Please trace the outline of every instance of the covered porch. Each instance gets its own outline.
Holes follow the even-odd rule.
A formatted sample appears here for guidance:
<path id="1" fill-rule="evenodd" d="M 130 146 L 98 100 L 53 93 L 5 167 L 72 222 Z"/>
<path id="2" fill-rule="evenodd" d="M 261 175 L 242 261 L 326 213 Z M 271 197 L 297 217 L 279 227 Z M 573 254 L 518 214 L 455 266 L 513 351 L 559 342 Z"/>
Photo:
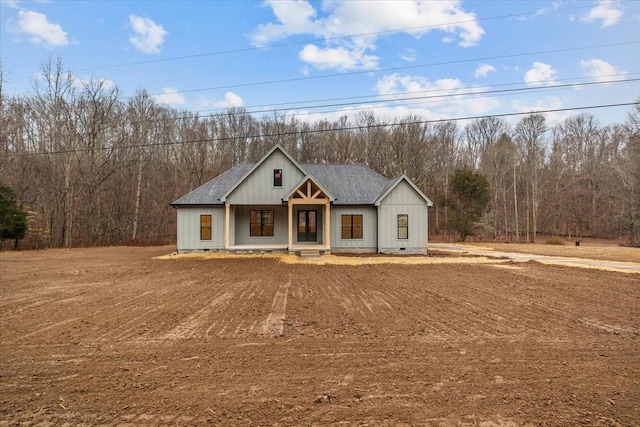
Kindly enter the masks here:
<path id="1" fill-rule="evenodd" d="M 317 251 L 321 253 L 330 253 L 331 247 L 331 218 L 330 211 L 332 198 L 330 194 L 314 181 L 312 177 L 308 175 L 289 192 L 284 199 L 287 205 L 288 237 L 288 247 L 290 253 L 301 253 L 305 251 Z"/>
<path id="2" fill-rule="evenodd" d="M 299 254 L 306 252 L 331 253 L 331 205 L 332 197 L 314 181 L 312 177 L 306 176 L 283 198 L 281 205 L 232 205 L 225 202 L 225 226 L 224 235 L 225 251 L 232 253 L 252 253 L 285 252 Z"/>

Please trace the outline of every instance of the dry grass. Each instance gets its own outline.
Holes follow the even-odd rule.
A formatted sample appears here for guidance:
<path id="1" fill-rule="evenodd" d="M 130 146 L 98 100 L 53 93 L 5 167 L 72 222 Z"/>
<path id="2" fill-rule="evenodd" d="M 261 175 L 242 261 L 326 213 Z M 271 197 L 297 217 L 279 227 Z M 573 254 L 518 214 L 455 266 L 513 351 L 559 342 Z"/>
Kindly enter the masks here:
<path id="1" fill-rule="evenodd" d="M 545 243 L 549 245 L 552 245 L 561 246 L 565 244 L 564 240 L 562 238 L 555 236 L 553 236 L 548 239 L 547 239 Z"/>
<path id="2" fill-rule="evenodd" d="M 493 264 L 505 262 L 507 260 L 486 257 L 466 256 L 438 256 L 434 257 L 422 256 L 389 256 L 377 255 L 365 256 L 325 255 L 318 257 L 302 258 L 296 255 L 280 254 L 241 254 L 207 253 L 174 254 L 160 256 L 156 259 L 170 260 L 168 259 L 231 259 L 238 258 L 242 259 L 253 258 L 263 258 L 276 259 L 285 264 L 304 264 L 327 265 L 357 266 L 362 265 L 397 264 L 411 265 L 430 264 Z"/>

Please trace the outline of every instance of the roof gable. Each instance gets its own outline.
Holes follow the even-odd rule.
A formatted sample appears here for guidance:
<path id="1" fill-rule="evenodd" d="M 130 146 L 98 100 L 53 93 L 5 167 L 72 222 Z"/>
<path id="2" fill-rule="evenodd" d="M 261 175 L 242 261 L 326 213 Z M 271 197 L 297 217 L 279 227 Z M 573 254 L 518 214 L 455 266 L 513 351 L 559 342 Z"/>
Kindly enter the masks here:
<path id="1" fill-rule="evenodd" d="M 382 201 L 403 181 L 410 185 L 415 192 L 426 202 L 428 207 L 433 206 L 433 202 L 406 176 L 406 173 L 394 179 L 389 180 L 388 184 L 383 189 L 379 195 L 374 202 L 375 206 L 379 206 Z"/>
<path id="2" fill-rule="evenodd" d="M 297 184 L 293 186 L 289 192 L 284 195 L 283 200 L 287 200 L 293 196 L 297 192 L 298 192 L 305 182 L 310 181 L 332 202 L 335 201 L 335 197 L 333 197 L 329 191 L 327 191 L 325 187 L 315 178 L 309 174 L 303 177 Z"/>
<path id="3" fill-rule="evenodd" d="M 264 163 L 277 151 L 284 155 L 291 163 L 294 167 L 298 169 L 302 175 L 307 175 L 307 172 L 291 157 L 289 153 L 285 150 L 278 144 L 276 144 L 257 162 L 239 179 L 220 197 L 220 202 L 225 202 L 228 197 L 244 182 Z"/>

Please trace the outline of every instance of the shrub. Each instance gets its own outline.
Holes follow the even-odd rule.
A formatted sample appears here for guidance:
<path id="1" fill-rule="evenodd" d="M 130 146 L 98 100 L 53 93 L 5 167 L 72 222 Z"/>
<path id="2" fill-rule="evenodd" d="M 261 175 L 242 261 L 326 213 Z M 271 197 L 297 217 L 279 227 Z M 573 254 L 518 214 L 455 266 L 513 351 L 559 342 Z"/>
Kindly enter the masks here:
<path id="1" fill-rule="evenodd" d="M 555 236 L 553 236 L 548 239 L 547 239 L 545 243 L 551 245 L 563 245 L 565 244 L 563 240 L 559 237 Z"/>

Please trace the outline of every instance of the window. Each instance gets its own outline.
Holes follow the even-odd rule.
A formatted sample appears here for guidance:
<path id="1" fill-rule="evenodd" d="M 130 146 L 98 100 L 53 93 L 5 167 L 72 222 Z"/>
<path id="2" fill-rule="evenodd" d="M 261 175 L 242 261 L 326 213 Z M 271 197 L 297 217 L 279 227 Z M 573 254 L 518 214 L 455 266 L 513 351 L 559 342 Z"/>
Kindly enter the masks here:
<path id="1" fill-rule="evenodd" d="M 200 240 L 212 240 L 212 215 L 200 215 Z"/>
<path id="2" fill-rule="evenodd" d="M 363 239 L 363 231 L 362 227 L 363 221 L 363 215 L 342 215 L 342 239 Z"/>
<path id="3" fill-rule="evenodd" d="M 397 238 L 400 239 L 408 239 L 408 214 L 398 214 L 397 217 Z"/>
<path id="4" fill-rule="evenodd" d="M 274 236 L 274 210 L 250 210 L 250 236 Z"/>
<path id="5" fill-rule="evenodd" d="M 282 187 L 282 169 L 274 169 L 273 178 L 273 186 L 276 187 Z"/>

